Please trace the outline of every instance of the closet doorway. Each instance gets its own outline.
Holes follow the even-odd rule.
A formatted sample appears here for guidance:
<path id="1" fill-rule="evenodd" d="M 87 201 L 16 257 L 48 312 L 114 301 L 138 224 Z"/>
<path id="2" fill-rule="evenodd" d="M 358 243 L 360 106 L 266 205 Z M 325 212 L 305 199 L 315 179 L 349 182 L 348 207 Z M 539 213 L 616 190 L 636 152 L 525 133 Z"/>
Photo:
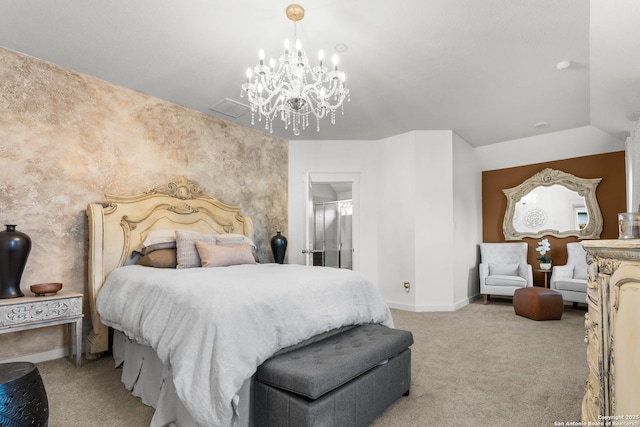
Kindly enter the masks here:
<path id="1" fill-rule="evenodd" d="M 314 203 L 314 230 L 313 265 L 352 269 L 352 198 L 345 199 L 341 198 L 339 200 L 319 203 Z"/>
<path id="2" fill-rule="evenodd" d="M 306 210 L 307 220 L 307 237 L 305 253 L 307 265 L 354 269 L 358 269 L 357 242 L 359 238 L 358 229 L 358 174 L 318 174 L 310 173 L 307 178 L 307 206 Z"/>

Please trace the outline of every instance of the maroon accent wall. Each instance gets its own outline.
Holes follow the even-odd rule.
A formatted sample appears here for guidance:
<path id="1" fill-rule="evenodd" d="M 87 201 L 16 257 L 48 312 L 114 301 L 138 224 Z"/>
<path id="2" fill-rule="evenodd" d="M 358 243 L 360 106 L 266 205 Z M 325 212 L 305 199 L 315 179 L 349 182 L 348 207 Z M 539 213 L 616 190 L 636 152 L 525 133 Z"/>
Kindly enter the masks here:
<path id="1" fill-rule="evenodd" d="M 516 186 L 543 169 L 550 168 L 560 170 L 582 178 L 603 178 L 596 190 L 596 196 L 603 216 L 604 224 L 600 239 L 618 239 L 617 214 L 626 210 L 625 152 L 616 152 L 575 158 L 482 172 L 482 181 L 483 242 L 505 242 L 502 227 L 503 218 L 506 210 L 507 200 L 502 190 Z M 561 265 L 567 262 L 566 243 L 580 241 L 577 237 L 558 238 L 547 236 L 551 245 L 550 253 L 554 265 Z M 524 238 L 529 246 L 528 260 L 535 269 L 540 262 L 536 259 L 538 254 L 535 250 L 540 239 Z M 542 274 L 534 274 L 534 281 L 541 286 L 543 279 Z"/>

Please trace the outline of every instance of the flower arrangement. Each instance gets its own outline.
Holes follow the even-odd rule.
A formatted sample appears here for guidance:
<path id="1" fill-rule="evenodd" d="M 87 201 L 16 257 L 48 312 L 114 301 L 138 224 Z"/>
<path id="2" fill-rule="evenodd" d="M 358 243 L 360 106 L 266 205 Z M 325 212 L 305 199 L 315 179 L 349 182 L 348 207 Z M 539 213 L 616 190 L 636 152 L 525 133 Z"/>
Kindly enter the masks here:
<path id="1" fill-rule="evenodd" d="M 551 257 L 546 253 L 550 251 L 550 244 L 547 238 L 545 238 L 540 241 L 538 246 L 536 249 L 540 254 L 541 255 L 536 258 L 542 263 L 551 263 L 552 261 Z"/>

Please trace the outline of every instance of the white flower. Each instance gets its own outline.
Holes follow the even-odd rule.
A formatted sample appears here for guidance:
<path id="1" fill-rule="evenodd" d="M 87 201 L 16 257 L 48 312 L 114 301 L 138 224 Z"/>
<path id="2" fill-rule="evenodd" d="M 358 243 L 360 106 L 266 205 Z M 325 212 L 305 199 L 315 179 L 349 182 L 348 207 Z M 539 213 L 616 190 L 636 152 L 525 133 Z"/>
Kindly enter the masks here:
<path id="1" fill-rule="evenodd" d="M 544 238 L 546 239 L 542 239 L 539 243 L 539 246 L 535 249 L 542 255 L 543 255 L 550 250 L 550 243 L 549 243 L 547 238 Z"/>
<path id="2" fill-rule="evenodd" d="M 544 255 L 550 250 L 550 244 L 547 238 L 540 240 L 538 247 L 536 249 L 540 254 L 541 255 L 536 258 L 543 263 L 550 263 L 552 258 L 548 255 Z"/>

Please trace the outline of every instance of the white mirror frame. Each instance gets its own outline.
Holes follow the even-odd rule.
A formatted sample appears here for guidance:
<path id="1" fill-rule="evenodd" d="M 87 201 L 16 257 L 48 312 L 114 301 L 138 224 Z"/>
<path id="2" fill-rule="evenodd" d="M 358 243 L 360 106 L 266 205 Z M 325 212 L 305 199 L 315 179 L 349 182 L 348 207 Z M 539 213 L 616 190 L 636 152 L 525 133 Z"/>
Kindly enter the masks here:
<path id="1" fill-rule="evenodd" d="M 581 239 L 599 239 L 603 228 L 603 217 L 596 198 L 596 189 L 602 178 L 589 179 L 581 178 L 562 171 L 546 168 L 517 186 L 503 191 L 507 199 L 507 205 L 503 223 L 503 231 L 505 240 L 521 240 L 525 237 L 539 238 L 548 235 L 561 238 L 571 236 L 575 236 Z M 585 199 L 589 220 L 588 224 L 581 230 L 560 231 L 552 229 L 545 229 L 532 233 L 516 231 L 513 222 L 516 204 L 526 195 L 535 188 L 541 186 L 549 187 L 556 184 L 561 185 L 577 193 Z"/>

